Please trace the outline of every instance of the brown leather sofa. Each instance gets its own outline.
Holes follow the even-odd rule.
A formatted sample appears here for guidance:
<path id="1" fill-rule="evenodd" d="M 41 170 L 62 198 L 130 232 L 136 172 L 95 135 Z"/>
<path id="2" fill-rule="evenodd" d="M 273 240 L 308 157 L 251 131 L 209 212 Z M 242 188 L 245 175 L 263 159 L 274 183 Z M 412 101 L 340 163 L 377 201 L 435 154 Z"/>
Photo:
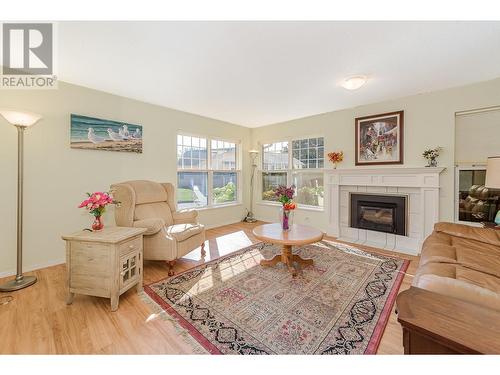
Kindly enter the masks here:
<path id="1" fill-rule="evenodd" d="M 441 222 L 434 225 L 434 231 L 425 241 L 422 248 L 420 262 L 412 285 L 419 288 L 425 289 L 500 311 L 500 231 L 491 229 L 480 228 L 459 224 Z"/>
<path id="2" fill-rule="evenodd" d="M 398 320 L 403 328 L 403 342 L 406 354 L 488 353 L 500 354 L 500 230 L 475 227 L 459 224 L 442 222 L 435 224 L 433 232 L 423 243 L 419 264 L 415 273 L 411 288 L 400 293 L 397 300 L 397 307 L 399 311 Z"/>
<path id="3" fill-rule="evenodd" d="M 498 191 L 486 188 L 484 185 L 472 185 L 468 192 L 460 192 L 461 196 L 459 202 L 459 218 L 461 221 L 482 222 L 492 222 L 499 207 Z"/>

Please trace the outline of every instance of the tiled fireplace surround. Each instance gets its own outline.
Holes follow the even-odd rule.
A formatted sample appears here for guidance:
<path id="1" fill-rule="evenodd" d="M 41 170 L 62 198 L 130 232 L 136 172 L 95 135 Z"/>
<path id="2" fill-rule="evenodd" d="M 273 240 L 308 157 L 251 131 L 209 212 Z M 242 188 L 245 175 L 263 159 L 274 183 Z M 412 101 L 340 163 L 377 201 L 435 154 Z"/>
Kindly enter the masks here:
<path id="1" fill-rule="evenodd" d="M 330 170 L 325 173 L 327 201 L 329 204 L 327 210 L 329 218 L 328 234 L 337 237 L 341 240 L 415 255 L 419 254 L 423 240 L 432 232 L 434 224 L 439 220 L 439 192 L 440 182 L 439 175 L 445 168 L 428 168 L 388 167 L 382 168 L 361 167 L 354 169 L 340 169 Z M 403 236 L 350 227 L 350 194 L 353 192 L 386 195 L 400 195 L 407 197 L 407 235 Z"/>

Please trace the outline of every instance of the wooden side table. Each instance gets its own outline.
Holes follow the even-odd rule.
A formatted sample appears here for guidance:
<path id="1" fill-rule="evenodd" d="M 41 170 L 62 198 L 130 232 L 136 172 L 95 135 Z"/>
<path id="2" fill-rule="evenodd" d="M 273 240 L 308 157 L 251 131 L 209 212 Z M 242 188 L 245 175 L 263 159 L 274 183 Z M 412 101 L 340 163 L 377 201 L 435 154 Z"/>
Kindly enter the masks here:
<path id="1" fill-rule="evenodd" d="M 68 289 L 67 304 L 72 304 L 75 293 L 107 298 L 111 298 L 111 311 L 118 310 L 119 296 L 134 286 L 141 292 L 143 288 L 143 238 L 144 228 L 109 227 L 97 232 L 81 231 L 61 237 L 66 243 L 67 285 Z"/>

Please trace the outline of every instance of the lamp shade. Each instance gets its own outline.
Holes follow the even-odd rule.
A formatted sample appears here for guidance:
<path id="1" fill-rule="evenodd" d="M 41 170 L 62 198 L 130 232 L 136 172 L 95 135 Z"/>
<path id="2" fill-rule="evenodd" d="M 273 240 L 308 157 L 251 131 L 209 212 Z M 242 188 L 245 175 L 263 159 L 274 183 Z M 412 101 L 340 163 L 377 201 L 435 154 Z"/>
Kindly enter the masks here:
<path id="1" fill-rule="evenodd" d="M 34 113 L 28 112 L 23 112 L 7 109 L 0 109 L 0 114 L 10 123 L 15 126 L 28 127 L 32 126 L 42 118 L 42 116 Z"/>
<path id="2" fill-rule="evenodd" d="M 487 167 L 485 185 L 488 188 L 496 189 L 500 189 L 500 156 L 496 156 L 494 157 L 488 157 L 487 162 Z"/>
<path id="3" fill-rule="evenodd" d="M 257 150 L 253 149 L 248 151 L 250 152 L 248 153 L 253 154 L 257 154 L 260 152 Z"/>

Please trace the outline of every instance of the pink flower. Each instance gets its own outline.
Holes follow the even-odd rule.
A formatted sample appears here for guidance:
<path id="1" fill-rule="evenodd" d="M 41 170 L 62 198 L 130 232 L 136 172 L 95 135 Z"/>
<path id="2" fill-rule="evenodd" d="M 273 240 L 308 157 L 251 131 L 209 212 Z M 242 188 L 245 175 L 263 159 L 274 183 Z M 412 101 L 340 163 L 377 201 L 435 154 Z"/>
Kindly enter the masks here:
<path id="1" fill-rule="evenodd" d="M 87 206 L 89 203 L 89 199 L 87 199 L 82 202 L 80 204 L 78 207 L 78 208 L 82 208 Z"/>

